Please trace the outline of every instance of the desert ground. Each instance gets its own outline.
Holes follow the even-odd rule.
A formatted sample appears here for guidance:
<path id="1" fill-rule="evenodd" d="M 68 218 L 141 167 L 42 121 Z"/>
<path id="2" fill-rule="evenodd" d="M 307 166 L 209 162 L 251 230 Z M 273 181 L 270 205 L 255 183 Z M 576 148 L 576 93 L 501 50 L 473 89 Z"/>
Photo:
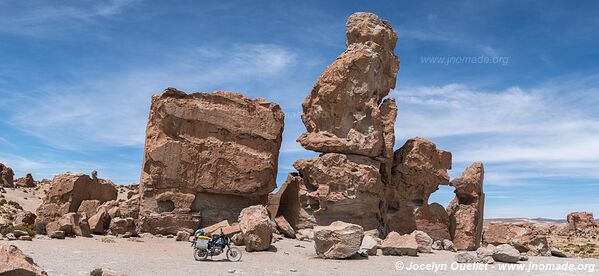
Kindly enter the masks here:
<path id="1" fill-rule="evenodd" d="M 176 242 L 172 239 L 164 238 L 150 238 L 128 239 L 116 238 L 114 243 L 101 242 L 102 236 L 92 238 L 68 238 L 64 240 L 56 240 L 36 239 L 32 242 L 24 241 L 11 241 L 32 258 L 51 275 L 88 275 L 95 268 L 106 268 L 130 275 L 232 275 L 236 274 L 251 275 L 430 275 L 434 268 L 427 269 L 423 267 L 421 271 L 406 271 L 409 264 L 426 265 L 446 265 L 445 269 L 440 268 L 437 273 L 441 275 L 480 275 L 481 271 L 488 275 L 597 275 L 599 267 L 599 259 L 583 259 L 544 257 L 530 257 L 529 261 L 519 263 L 524 270 L 534 264 L 581 265 L 582 270 L 566 271 L 553 270 L 545 271 L 509 271 L 508 268 L 520 269 L 512 264 L 495 263 L 486 267 L 482 266 L 475 270 L 452 268 L 455 253 L 444 251 L 435 251 L 431 254 L 421 254 L 417 257 L 399 256 L 372 256 L 367 259 L 327 260 L 317 258 L 314 253 L 313 242 L 284 239 L 274 244 L 270 251 L 248 253 L 242 250 L 244 254 L 240 262 L 228 262 L 223 255 L 214 257 L 212 261 L 197 262 L 193 258 L 189 242 Z M 395 269 L 399 261 L 405 266 L 402 270 Z"/>

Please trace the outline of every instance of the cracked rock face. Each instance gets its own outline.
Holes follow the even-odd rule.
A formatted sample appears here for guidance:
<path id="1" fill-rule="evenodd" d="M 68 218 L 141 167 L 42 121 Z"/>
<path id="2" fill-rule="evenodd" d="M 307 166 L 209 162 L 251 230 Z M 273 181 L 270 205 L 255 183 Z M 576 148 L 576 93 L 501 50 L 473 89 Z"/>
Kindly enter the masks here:
<path id="1" fill-rule="evenodd" d="M 209 93 L 198 93 L 188 94 L 169 87 L 163 94 L 153 96 L 146 133 L 146 139 L 140 188 L 142 195 L 141 202 L 142 230 L 155 233 L 158 228 L 162 232 L 184 231 L 202 225 L 210 225 L 225 219 L 235 221 L 243 208 L 253 205 L 265 203 L 268 195 L 276 186 L 277 164 L 284 123 L 284 116 L 279 106 L 261 99 L 249 99 L 237 93 L 220 91 Z M 181 227 L 176 226 L 179 221 Z"/>
<path id="2" fill-rule="evenodd" d="M 333 63 L 329 65 L 319 77 L 311 92 L 303 103 L 302 120 L 308 130 L 297 139 L 305 149 L 321 152 L 331 152 L 362 155 L 372 157 L 385 156 L 387 152 L 392 151 L 392 139 L 389 146 L 389 122 L 394 123 L 396 111 L 395 102 L 390 100 L 381 107 L 383 99 L 395 85 L 399 62 L 393 51 L 396 45 L 397 37 L 389 22 L 379 19 L 375 14 L 358 12 L 351 15 L 346 23 L 347 48 Z"/>
<path id="3" fill-rule="evenodd" d="M 450 233 L 454 244 L 457 250 L 474 250 L 479 247 L 482 235 L 484 206 L 484 195 L 483 191 L 484 171 L 484 167 L 482 163 L 476 162 L 469 167 L 463 172 L 462 176 L 451 181 L 451 185 L 455 188 L 456 197 L 451 201 L 447 209 L 450 217 Z"/>

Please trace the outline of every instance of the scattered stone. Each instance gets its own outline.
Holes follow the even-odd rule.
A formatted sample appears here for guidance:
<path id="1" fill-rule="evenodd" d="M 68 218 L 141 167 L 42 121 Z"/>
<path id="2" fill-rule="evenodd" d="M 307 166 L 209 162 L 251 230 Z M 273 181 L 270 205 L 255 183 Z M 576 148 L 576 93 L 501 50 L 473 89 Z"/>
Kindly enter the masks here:
<path id="1" fill-rule="evenodd" d="M 101 237 L 101 242 L 106 243 L 116 243 L 116 241 L 114 237 L 111 236 Z"/>
<path id="2" fill-rule="evenodd" d="M 522 261 L 528 261 L 529 257 L 523 254 L 521 254 L 519 260 Z"/>
<path id="3" fill-rule="evenodd" d="M 261 205 L 256 205 L 245 208 L 241 212 L 238 219 L 245 246 L 245 250 L 249 252 L 254 251 L 261 251 L 266 250 L 269 248 L 272 241 L 272 230 L 271 226 L 272 222 L 267 209 Z"/>
<path id="4" fill-rule="evenodd" d="M 10 241 L 15 240 L 17 239 L 13 233 L 8 233 L 7 235 L 6 233 L 6 238 Z"/>
<path id="5" fill-rule="evenodd" d="M 176 235 L 176 241 L 189 241 L 189 239 L 191 235 L 189 232 L 182 231 L 178 231 Z"/>
<path id="6" fill-rule="evenodd" d="M 488 245 L 479 247 L 476 251 L 477 255 L 481 258 L 483 258 L 491 256 L 495 253 L 496 249 L 494 245 L 490 244 Z"/>
<path id="7" fill-rule="evenodd" d="M 31 236 L 27 235 L 23 235 L 17 238 L 20 240 L 25 241 L 31 241 L 33 240 Z"/>
<path id="8" fill-rule="evenodd" d="M 455 252 L 457 251 L 455 247 L 453 242 L 451 240 L 445 239 L 442 242 L 443 250 Z"/>
<path id="9" fill-rule="evenodd" d="M 412 256 L 418 256 L 418 244 L 413 236 L 408 234 L 402 235 L 396 232 L 392 232 L 387 235 L 386 240 L 383 240 L 381 247 L 383 255 L 395 255 L 399 256 L 403 255 Z"/>
<path id="10" fill-rule="evenodd" d="M 498 262 L 511 263 L 517 263 L 520 259 L 520 252 L 512 246 L 508 244 L 502 244 L 497 246 L 495 251 L 492 256 L 494 260 Z"/>
<path id="11" fill-rule="evenodd" d="M 495 261 L 492 256 L 487 256 L 482 258 L 482 262 L 486 264 L 494 264 L 495 262 Z"/>
<path id="12" fill-rule="evenodd" d="M 431 247 L 432 247 L 433 250 L 441 250 L 445 249 L 443 247 L 443 242 L 440 240 L 435 240 Z"/>
<path id="13" fill-rule="evenodd" d="M 569 257 L 564 252 L 557 248 L 553 247 L 550 248 L 551 254 L 553 256 L 565 258 Z"/>
<path id="14" fill-rule="evenodd" d="M 484 165 L 480 162 L 476 162 L 469 167 L 463 172 L 462 176 L 451 181 L 450 185 L 455 188 L 456 197 L 450 203 L 447 209 L 450 216 L 450 233 L 456 249 L 459 250 L 476 250 L 480 245 L 483 227 L 484 199 L 483 187 L 484 175 Z"/>
<path id="15" fill-rule="evenodd" d="M 279 231 L 289 238 L 293 238 L 294 239 L 296 238 L 295 231 L 283 216 L 278 216 L 280 217 L 275 218 L 275 222 Z"/>
<path id="16" fill-rule="evenodd" d="M 377 254 L 378 244 L 377 240 L 373 237 L 369 235 L 364 235 L 360 248 L 358 252 L 360 255 L 365 256 L 376 256 Z"/>
<path id="17" fill-rule="evenodd" d="M 415 239 L 418 245 L 418 252 L 423 253 L 432 253 L 432 247 L 433 239 L 426 233 L 422 231 L 417 230 L 411 233 L 411 234 Z"/>
<path id="18" fill-rule="evenodd" d="M 20 230 L 15 230 L 12 232 L 15 237 L 18 238 L 22 236 L 28 235 L 28 233 L 24 231 Z"/>
<path id="19" fill-rule="evenodd" d="M 296 272 L 299 270 L 292 268 L 291 267 L 290 272 Z"/>
<path id="20" fill-rule="evenodd" d="M 352 256 L 357 253 L 360 248 L 363 237 L 363 228 L 358 225 L 340 221 L 336 221 L 327 226 L 316 226 L 314 229 L 314 238 L 316 254 L 321 258 L 334 259 L 344 259 Z"/>
<path id="21" fill-rule="evenodd" d="M 57 230 L 49 233 L 49 237 L 53 239 L 65 239 L 65 235 L 66 236 L 64 231 Z"/>
<path id="22" fill-rule="evenodd" d="M 475 252 L 462 252 L 455 255 L 455 259 L 457 263 L 477 263 L 482 262 L 482 258 L 478 256 Z"/>
<path id="23" fill-rule="evenodd" d="M 20 250 L 16 246 L 8 244 L 0 244 L 0 275 L 16 275 L 47 275 L 47 273 L 34 262 L 32 258 L 26 255 Z"/>
<path id="24" fill-rule="evenodd" d="M 296 234 L 296 239 L 301 240 L 299 241 L 308 240 L 314 240 L 314 233 L 313 229 L 299 229 Z"/>

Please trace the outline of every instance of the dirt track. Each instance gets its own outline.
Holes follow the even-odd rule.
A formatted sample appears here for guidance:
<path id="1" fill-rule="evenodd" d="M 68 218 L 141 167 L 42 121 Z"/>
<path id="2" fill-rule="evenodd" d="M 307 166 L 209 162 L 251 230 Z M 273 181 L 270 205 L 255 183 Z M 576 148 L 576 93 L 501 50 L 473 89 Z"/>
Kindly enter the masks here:
<path id="1" fill-rule="evenodd" d="M 436 263 L 439 275 L 480 275 L 481 271 L 461 271 L 452 269 L 454 253 L 437 250 L 434 254 L 422 254 L 418 257 L 373 256 L 368 259 L 334 260 L 315 259 L 313 243 L 287 239 L 277 242 L 272 251 L 249 253 L 245 252 L 241 262 L 233 263 L 224 260 L 224 255 L 215 257 L 213 261 L 198 262 L 193 259 L 190 244 L 186 242 L 176 242 L 172 239 L 161 238 L 143 239 L 145 242 L 136 242 L 123 239 L 116 239 L 116 243 L 102 243 L 100 237 L 90 238 L 78 238 L 63 240 L 42 240 L 36 239 L 32 242 L 20 241 L 11 242 L 28 254 L 51 275 L 88 275 L 93 268 L 104 267 L 131 275 L 233 275 L 237 274 L 250 275 L 432 275 L 432 265 Z M 530 261 L 522 262 L 525 266 L 530 263 L 541 264 L 588 264 L 596 266 L 591 274 L 587 271 L 567 272 L 553 270 L 541 272 L 537 271 L 531 273 L 499 271 L 499 265 L 489 266 L 483 275 L 597 275 L 599 268 L 599 260 L 591 259 L 566 259 L 551 257 L 531 257 Z M 422 264 L 430 266 L 428 270 L 415 272 L 405 270 L 411 264 Z M 395 268 L 397 261 L 403 262 L 404 267 L 401 272 Z"/>

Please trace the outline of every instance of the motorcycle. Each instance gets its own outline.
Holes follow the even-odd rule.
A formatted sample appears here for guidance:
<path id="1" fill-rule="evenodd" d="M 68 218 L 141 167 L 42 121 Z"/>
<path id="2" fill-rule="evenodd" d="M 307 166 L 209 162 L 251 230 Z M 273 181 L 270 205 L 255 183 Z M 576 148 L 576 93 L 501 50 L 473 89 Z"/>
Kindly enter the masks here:
<path id="1" fill-rule="evenodd" d="M 241 259 L 242 253 L 240 249 L 231 245 L 230 238 L 225 235 L 221 229 L 221 234 L 213 234 L 212 238 L 199 234 L 194 235 L 194 239 L 192 240 L 193 254 L 196 261 L 204 261 L 209 257 L 216 256 L 220 255 L 226 249 L 226 256 L 229 261 L 237 262 Z"/>

